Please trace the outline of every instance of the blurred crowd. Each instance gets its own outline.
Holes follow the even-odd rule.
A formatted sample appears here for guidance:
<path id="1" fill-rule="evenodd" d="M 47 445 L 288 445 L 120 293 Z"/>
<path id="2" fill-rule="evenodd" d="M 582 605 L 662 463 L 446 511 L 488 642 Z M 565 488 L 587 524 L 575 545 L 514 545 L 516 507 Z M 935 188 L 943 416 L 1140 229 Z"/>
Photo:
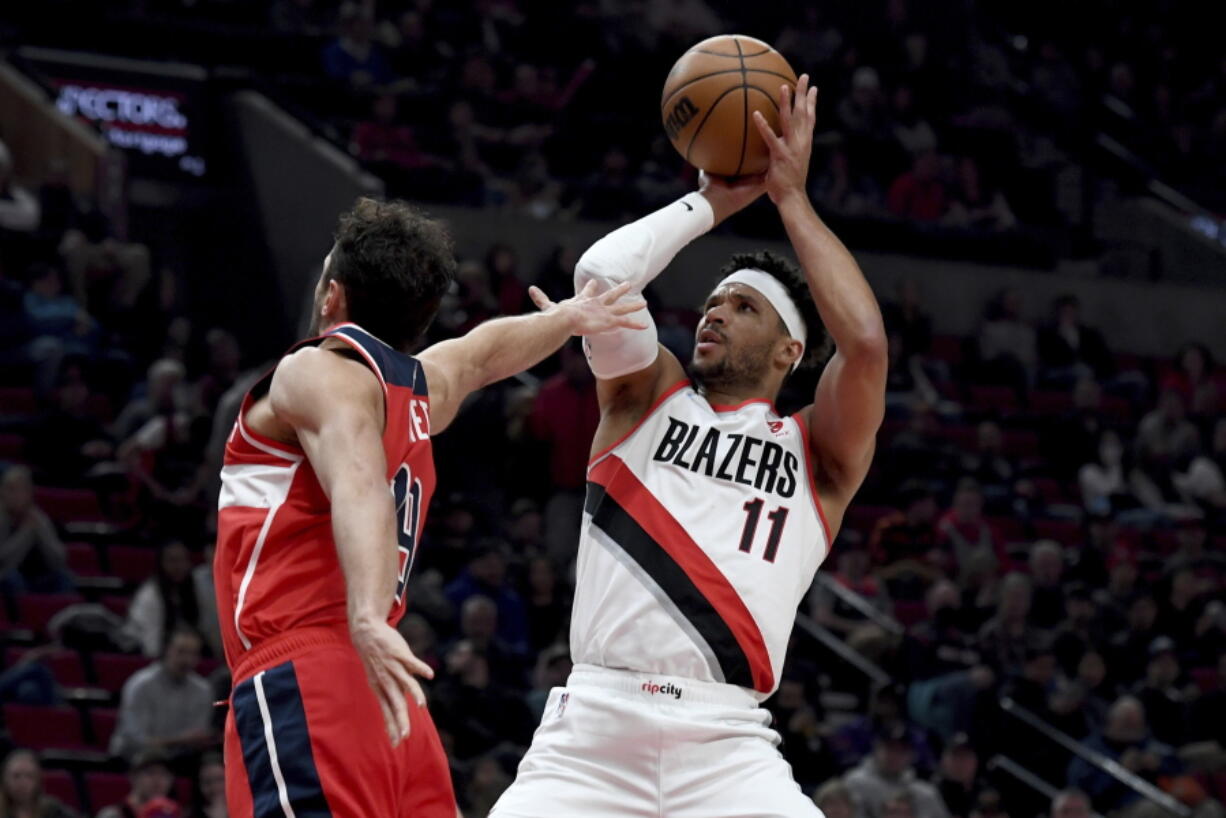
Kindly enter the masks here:
<path id="1" fill-rule="evenodd" d="M 1018 713 L 1069 736 L 1206 816 L 1220 814 L 1226 695 L 1226 540 L 1226 374 L 1203 344 L 1188 343 L 1165 361 L 1118 354 L 1070 295 L 1043 306 L 1010 289 L 987 303 L 977 335 L 935 335 L 923 290 L 910 282 L 882 297 L 892 356 L 885 420 L 873 469 L 802 612 L 843 640 L 860 661 L 847 661 L 801 635 L 794 640 L 779 693 L 768 702 L 798 781 L 835 818 L 1028 818 L 1051 809 L 1054 818 L 1148 808 L 1133 788 L 1047 737 Z M 0 172 L 0 462 L 0 575 L 8 647 L 0 687 L 10 743 L 19 744 L 21 713 L 64 712 L 78 683 L 104 688 L 92 704 L 116 706 L 109 734 L 92 733 L 104 771 L 127 770 L 130 780 L 107 815 L 221 815 L 216 751 L 221 713 L 211 703 L 226 696 L 209 565 L 221 451 L 244 391 L 272 361 L 251 360 L 225 328 L 196 326 L 144 245 L 117 240 L 95 210 L 50 186 L 25 191 Z M 429 695 L 467 814 L 482 815 L 509 782 L 550 690 L 568 675 L 567 623 L 588 445 L 598 419 L 594 383 L 580 351 L 570 344 L 533 372 L 482 391 L 435 444 L 440 481 L 401 630 L 415 653 L 437 669 Z M 523 311 L 529 281 L 560 297 L 569 288 L 575 250 L 561 247 L 542 260 L 521 260 L 512 245 L 497 243 L 481 257 L 465 257 L 428 342 L 455 335 L 496 314 Z M 0 784 L 0 816 L 22 814 L 38 796 L 39 755 L 9 754 Z M 688 360 L 696 313 L 658 308 L 661 340 Z M 1002 755 L 1064 792 L 1054 804 L 1001 770 Z M 817 374 L 800 372 L 778 404 L 785 412 L 810 399 Z M 44 752 L 75 743 L 39 722 Z M 101 656 L 132 670 L 107 687 Z M 61 603 L 50 623 L 31 621 L 32 610 Z M 94 668 L 75 681 L 63 661 Z M 865 661 L 891 683 L 871 682 Z"/>

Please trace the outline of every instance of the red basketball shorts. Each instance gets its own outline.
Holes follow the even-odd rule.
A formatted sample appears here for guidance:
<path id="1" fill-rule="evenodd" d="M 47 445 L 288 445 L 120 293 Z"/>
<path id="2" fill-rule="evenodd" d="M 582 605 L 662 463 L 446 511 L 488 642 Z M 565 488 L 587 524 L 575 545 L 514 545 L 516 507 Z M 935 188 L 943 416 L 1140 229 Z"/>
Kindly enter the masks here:
<path id="1" fill-rule="evenodd" d="M 289 658 L 278 656 L 276 663 L 252 673 L 245 662 L 233 691 L 225 733 L 226 797 L 231 818 L 452 818 L 456 818 L 456 806 L 447 759 L 429 712 L 410 701 L 411 733 L 394 748 L 387 735 L 382 713 L 354 648 L 331 638 L 311 647 L 303 648 L 300 640 Z"/>

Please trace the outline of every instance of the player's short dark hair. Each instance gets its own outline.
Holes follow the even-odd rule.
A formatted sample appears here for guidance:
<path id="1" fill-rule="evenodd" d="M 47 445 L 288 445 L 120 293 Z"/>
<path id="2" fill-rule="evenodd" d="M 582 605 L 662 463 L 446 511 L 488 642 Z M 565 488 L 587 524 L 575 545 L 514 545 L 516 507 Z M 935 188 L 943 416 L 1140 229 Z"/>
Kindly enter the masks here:
<path id="1" fill-rule="evenodd" d="M 402 201 L 379 201 L 364 197 L 359 199 L 351 210 L 341 216 L 326 276 L 344 286 L 350 319 L 395 349 L 407 351 L 430 324 L 455 276 L 456 264 L 452 239 L 443 224 Z"/>
<path id="2" fill-rule="evenodd" d="M 805 278 L 800 268 L 787 259 L 768 250 L 754 252 L 738 253 L 733 255 L 720 271 L 720 279 L 742 269 L 756 269 L 771 275 L 783 285 L 796 305 L 805 324 L 807 335 L 805 350 L 798 368 L 806 368 L 820 363 L 826 359 L 829 353 L 829 337 L 817 311 Z"/>

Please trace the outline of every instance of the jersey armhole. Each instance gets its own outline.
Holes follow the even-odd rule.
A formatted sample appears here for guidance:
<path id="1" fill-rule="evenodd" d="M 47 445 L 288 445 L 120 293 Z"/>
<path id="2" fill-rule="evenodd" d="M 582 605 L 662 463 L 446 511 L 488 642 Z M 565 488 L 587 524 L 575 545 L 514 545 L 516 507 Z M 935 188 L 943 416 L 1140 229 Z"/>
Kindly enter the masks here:
<path id="1" fill-rule="evenodd" d="M 816 484 L 816 475 L 814 459 L 811 447 L 809 430 L 801 411 L 798 411 L 790 416 L 797 426 L 800 432 L 804 451 L 806 477 L 812 499 L 822 524 L 826 537 L 828 552 L 833 549 L 833 537 Z"/>
<path id="2" fill-rule="evenodd" d="M 622 444 L 631 436 L 659 409 L 661 405 L 683 388 L 690 385 L 689 378 L 683 378 L 671 385 L 653 402 L 639 419 L 621 436 L 613 443 L 592 456 L 588 463 L 589 468 L 605 457 Z"/>

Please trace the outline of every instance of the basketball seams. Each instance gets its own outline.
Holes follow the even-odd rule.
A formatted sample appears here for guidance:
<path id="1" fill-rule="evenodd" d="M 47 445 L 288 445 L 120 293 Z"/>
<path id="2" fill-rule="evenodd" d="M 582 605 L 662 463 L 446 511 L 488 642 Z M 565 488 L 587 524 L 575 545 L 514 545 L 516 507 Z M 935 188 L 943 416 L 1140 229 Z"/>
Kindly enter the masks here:
<path id="1" fill-rule="evenodd" d="M 701 81 L 712 77 L 730 73 L 739 73 L 750 74 L 754 73 L 771 75 L 787 81 L 790 85 L 794 85 L 796 80 L 780 72 L 764 69 L 747 67 L 743 69 L 739 68 L 725 69 L 708 73 L 692 78 L 676 88 L 668 92 L 664 99 L 662 107 L 667 108 L 670 101 L 681 91 Z"/>
<path id="2" fill-rule="evenodd" d="M 748 120 L 749 116 L 748 103 L 748 80 L 745 68 L 745 59 L 741 47 L 739 39 L 732 38 L 740 56 L 740 67 L 742 78 L 741 86 L 743 109 L 742 134 L 740 157 L 734 175 L 739 175 L 743 166 L 748 138 Z"/>
<path id="3" fill-rule="evenodd" d="M 762 56 L 771 52 L 774 49 L 767 47 L 760 51 L 749 54 L 727 54 L 719 52 L 696 48 L 692 49 L 688 53 L 698 53 L 729 58 L 739 58 L 737 57 L 752 58 Z"/>
<path id="4" fill-rule="evenodd" d="M 771 93 L 759 86 L 755 85 L 746 85 L 747 89 L 759 92 L 761 94 L 770 102 L 777 112 L 779 111 L 779 104 Z"/>
<path id="5" fill-rule="evenodd" d="M 702 119 L 695 130 L 687 146 L 685 156 L 687 163 L 695 142 L 709 118 L 715 111 L 724 98 L 735 91 L 743 89 L 744 86 L 736 85 L 726 89 L 710 103 Z"/>

